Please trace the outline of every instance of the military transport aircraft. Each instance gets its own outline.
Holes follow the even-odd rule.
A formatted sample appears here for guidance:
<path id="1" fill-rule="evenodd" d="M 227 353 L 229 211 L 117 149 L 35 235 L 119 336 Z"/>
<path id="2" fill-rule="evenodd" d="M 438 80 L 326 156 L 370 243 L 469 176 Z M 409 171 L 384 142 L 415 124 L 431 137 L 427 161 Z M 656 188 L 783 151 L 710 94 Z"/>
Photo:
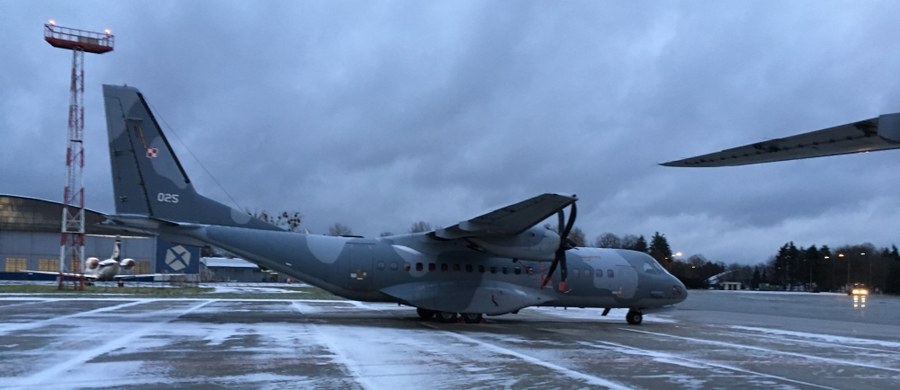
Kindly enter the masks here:
<path id="1" fill-rule="evenodd" d="M 418 316 L 449 322 L 482 322 L 483 316 L 515 313 L 528 306 L 601 307 L 605 316 L 611 308 L 628 308 L 626 319 L 629 324 L 641 324 L 644 311 L 681 302 L 688 296 L 684 285 L 647 254 L 630 250 L 573 247 L 568 237 L 576 217 L 576 196 L 546 193 L 447 227 L 427 232 L 377 238 L 339 237 L 288 232 L 197 193 L 140 92 L 134 87 L 104 85 L 104 90 L 116 213 L 107 217 L 106 225 L 126 230 L 157 234 L 171 241 L 222 248 L 270 270 L 275 270 L 348 299 L 376 302 L 394 302 L 417 308 Z M 556 214 L 557 231 L 543 227 L 538 224 Z"/>
<path id="2" fill-rule="evenodd" d="M 130 258 L 121 259 L 120 253 L 121 245 L 121 240 L 117 237 L 115 241 L 111 257 L 104 260 L 95 257 L 91 257 L 86 260 L 83 269 L 83 273 L 61 273 L 67 277 L 74 278 L 83 277 L 90 280 L 103 281 L 117 281 L 121 282 L 124 279 L 158 276 L 162 274 L 120 274 L 120 270 L 130 270 L 135 266 L 135 261 Z M 53 275 L 60 275 L 60 272 L 41 271 L 31 270 L 22 270 L 24 272 Z"/>
<path id="3" fill-rule="evenodd" d="M 714 167 L 743 165 L 836 155 L 867 152 L 900 148 L 900 113 L 893 113 L 848 124 L 777 139 L 759 142 L 680 160 L 667 162 L 660 165 L 678 167 Z"/>

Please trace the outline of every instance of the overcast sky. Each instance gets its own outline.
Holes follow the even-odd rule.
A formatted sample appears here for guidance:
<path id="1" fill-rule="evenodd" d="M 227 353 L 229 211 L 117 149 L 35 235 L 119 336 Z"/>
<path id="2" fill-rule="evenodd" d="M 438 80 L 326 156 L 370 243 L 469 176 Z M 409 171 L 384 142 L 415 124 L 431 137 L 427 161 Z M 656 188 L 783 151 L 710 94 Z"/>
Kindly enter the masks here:
<path id="1" fill-rule="evenodd" d="M 658 163 L 748 143 L 828 127 L 900 111 L 900 1 L 590 1 L 363 2 L 359 1 L 181 1 L 27 2 L 0 0 L 0 32 L 5 48 L 0 61 L 0 192 L 62 201 L 71 53 L 50 47 L 42 37 L 43 24 L 52 17 L 62 26 L 115 33 L 115 52 L 85 56 L 85 180 L 87 208 L 114 213 L 101 84 L 128 84 L 139 88 L 151 104 L 199 192 L 230 205 L 229 193 L 244 210 L 301 211 L 306 229 L 319 234 L 338 221 L 358 234 L 403 233 L 417 220 L 444 227 L 547 191 L 579 195 L 579 225 L 591 241 L 603 232 L 651 236 L 656 230 L 666 235 L 673 250 L 718 261 L 754 264 L 765 261 L 789 240 L 803 246 L 872 243 L 879 247 L 900 244 L 900 152 L 894 151 L 742 167 L 698 169 L 660 167 Z"/>

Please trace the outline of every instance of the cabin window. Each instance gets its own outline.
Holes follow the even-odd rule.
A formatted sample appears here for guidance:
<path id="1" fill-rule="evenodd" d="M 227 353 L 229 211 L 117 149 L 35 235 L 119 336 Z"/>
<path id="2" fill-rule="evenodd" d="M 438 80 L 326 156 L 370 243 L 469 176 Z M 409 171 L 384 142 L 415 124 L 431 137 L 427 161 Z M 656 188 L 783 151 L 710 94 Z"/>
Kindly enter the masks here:
<path id="1" fill-rule="evenodd" d="M 473 268 L 475 268 L 470 264 L 466 264 L 465 267 L 466 272 L 473 272 Z"/>
<path id="2" fill-rule="evenodd" d="M 495 266 L 491 266 L 490 269 L 490 273 L 495 274 L 497 273 L 497 267 Z"/>
<path id="3" fill-rule="evenodd" d="M 580 274 L 578 269 L 574 269 L 572 270 L 573 276 L 574 278 L 578 278 Z"/>
<path id="4" fill-rule="evenodd" d="M 390 264 L 390 268 L 393 272 L 394 271 L 398 270 L 398 264 L 395 262 L 391 262 Z"/>
<path id="5" fill-rule="evenodd" d="M 423 268 L 423 263 L 419 262 L 417 263 L 416 264 L 416 271 L 423 271 L 424 267 Z"/>
<path id="6" fill-rule="evenodd" d="M 508 274 L 508 268 L 506 267 L 502 267 L 502 273 L 504 274 Z"/>
<path id="7" fill-rule="evenodd" d="M 456 263 L 454 263 L 453 266 L 453 270 L 454 272 L 458 272 L 461 271 L 461 267 L 460 264 Z"/>
<path id="8" fill-rule="evenodd" d="M 526 269 L 526 273 L 530 275 L 534 273 L 534 268 L 529 266 L 527 266 Z"/>
<path id="9" fill-rule="evenodd" d="M 599 269 L 595 270 L 595 277 L 597 278 L 601 278 L 603 277 L 603 273 L 602 269 Z"/>
<path id="10" fill-rule="evenodd" d="M 429 272 L 432 272 L 436 270 L 436 264 L 434 263 L 429 263 L 428 268 Z"/>
<path id="11" fill-rule="evenodd" d="M 380 270 L 384 270 L 385 268 L 385 263 L 383 261 L 379 261 L 377 264 L 377 269 Z"/>
<path id="12" fill-rule="evenodd" d="M 478 271 L 481 273 L 485 273 L 485 266 L 483 265 L 479 265 L 478 267 Z"/>
<path id="13" fill-rule="evenodd" d="M 519 275 L 523 272 L 522 271 L 521 267 L 517 267 L 519 266 L 513 268 L 513 270 L 515 275 Z"/>
<path id="14" fill-rule="evenodd" d="M 404 271 L 409 271 L 411 270 L 411 266 L 410 263 L 406 262 L 404 262 Z"/>
<path id="15" fill-rule="evenodd" d="M 441 266 L 441 271 L 443 272 L 447 272 L 449 269 L 449 265 L 445 263 L 442 263 Z"/>
<path id="16" fill-rule="evenodd" d="M 614 278 L 614 271 L 610 269 L 608 270 L 607 271 L 607 277 L 610 278 Z"/>

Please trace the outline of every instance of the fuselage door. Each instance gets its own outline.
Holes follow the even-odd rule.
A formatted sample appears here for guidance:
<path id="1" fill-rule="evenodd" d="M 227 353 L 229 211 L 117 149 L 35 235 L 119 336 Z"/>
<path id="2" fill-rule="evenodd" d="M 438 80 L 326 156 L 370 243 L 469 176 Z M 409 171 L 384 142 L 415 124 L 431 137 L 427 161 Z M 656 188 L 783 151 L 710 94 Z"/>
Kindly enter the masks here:
<path id="1" fill-rule="evenodd" d="M 348 281 L 348 288 L 356 290 L 369 290 L 372 286 L 372 267 L 374 255 L 374 249 L 375 245 L 370 243 L 348 243 L 345 252 L 348 266 L 345 274 Z"/>
<path id="2" fill-rule="evenodd" d="M 626 264 L 618 264 L 615 266 L 616 280 L 614 293 L 616 293 L 620 299 L 630 299 L 634 297 L 636 293 L 638 285 L 638 275 L 635 269 L 631 265 L 626 262 Z"/>

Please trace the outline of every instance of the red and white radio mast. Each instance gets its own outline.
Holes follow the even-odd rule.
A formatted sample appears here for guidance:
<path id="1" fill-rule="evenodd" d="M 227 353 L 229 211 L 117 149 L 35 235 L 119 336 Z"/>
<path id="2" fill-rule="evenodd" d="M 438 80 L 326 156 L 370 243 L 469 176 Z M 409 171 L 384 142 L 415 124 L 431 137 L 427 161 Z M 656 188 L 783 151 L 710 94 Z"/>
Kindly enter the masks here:
<path id="1" fill-rule="evenodd" d="M 83 56 L 85 52 L 102 54 L 113 50 L 114 37 L 108 29 L 101 33 L 61 27 L 52 20 L 44 26 L 44 39 L 54 47 L 73 51 L 68 119 L 68 136 L 66 158 L 66 183 L 64 191 L 61 230 L 60 271 L 58 288 L 62 289 L 64 285 L 64 273 L 66 269 L 66 261 L 68 258 L 71 272 L 80 273 L 84 263 L 85 223 L 83 176 L 84 157 L 83 132 L 84 111 L 83 106 L 84 77 Z M 83 277 L 78 287 L 83 289 Z"/>

